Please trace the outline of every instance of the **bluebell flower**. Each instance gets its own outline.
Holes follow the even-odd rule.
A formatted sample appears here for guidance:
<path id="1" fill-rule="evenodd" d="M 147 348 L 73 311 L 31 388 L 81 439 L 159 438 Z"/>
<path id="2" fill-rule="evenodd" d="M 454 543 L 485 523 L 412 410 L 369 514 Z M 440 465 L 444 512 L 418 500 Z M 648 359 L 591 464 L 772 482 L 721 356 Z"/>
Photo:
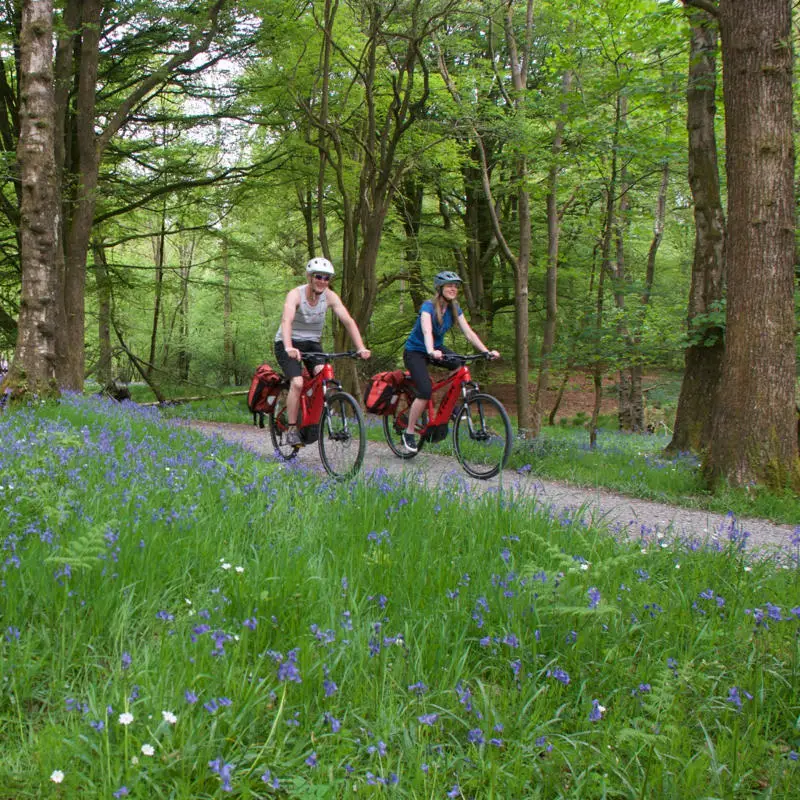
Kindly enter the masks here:
<path id="1" fill-rule="evenodd" d="M 431 726 L 435 724 L 438 719 L 438 714 L 434 713 L 425 714 L 418 716 L 418 720 L 422 725 Z"/>
<path id="2" fill-rule="evenodd" d="M 277 776 L 273 776 L 270 770 L 266 769 L 264 773 L 261 776 L 261 780 L 272 788 L 276 790 L 280 788 L 280 782 Z"/>
<path id="3" fill-rule="evenodd" d="M 480 745 L 484 744 L 485 740 L 482 730 L 478 728 L 469 730 L 467 737 L 469 742 L 473 744 Z"/>
<path id="4" fill-rule="evenodd" d="M 601 596 L 599 591 L 596 587 L 592 587 L 588 590 L 589 602 L 589 608 L 593 609 L 597 607 L 601 600 Z"/>
<path id="5" fill-rule="evenodd" d="M 741 692 L 747 700 L 752 700 L 752 695 L 745 690 L 740 690 L 739 687 L 734 686 L 729 689 L 727 701 L 733 704 L 738 708 L 742 708 L 742 699 L 740 693 Z"/>
<path id="6" fill-rule="evenodd" d="M 546 675 L 548 677 L 552 677 L 565 685 L 569 684 L 571 679 L 567 672 L 559 667 L 555 667 L 555 668 L 547 670 Z"/>
<path id="7" fill-rule="evenodd" d="M 336 718 L 330 713 L 326 712 L 324 715 L 325 720 L 330 724 L 333 733 L 338 733 L 341 728 L 341 721 Z"/>
<path id="8" fill-rule="evenodd" d="M 305 764 L 314 769 L 317 765 L 318 758 L 316 752 L 312 752 L 305 760 Z"/>
<path id="9" fill-rule="evenodd" d="M 212 772 L 216 774 L 220 777 L 222 783 L 221 790 L 227 792 L 232 792 L 231 776 L 235 765 L 231 763 L 225 763 L 221 757 L 219 757 L 207 763 Z"/>
<path id="10" fill-rule="evenodd" d="M 592 704 L 592 708 L 589 715 L 589 721 L 596 722 L 601 720 L 604 712 L 606 711 L 605 707 L 601 705 L 597 699 L 593 699 Z"/>
<path id="11" fill-rule="evenodd" d="M 447 794 L 447 798 L 456 798 L 461 796 L 461 792 L 459 784 L 455 784 Z"/>
<path id="12" fill-rule="evenodd" d="M 189 689 L 185 689 L 184 696 L 187 703 L 192 704 L 196 703 L 198 700 L 198 695 Z"/>

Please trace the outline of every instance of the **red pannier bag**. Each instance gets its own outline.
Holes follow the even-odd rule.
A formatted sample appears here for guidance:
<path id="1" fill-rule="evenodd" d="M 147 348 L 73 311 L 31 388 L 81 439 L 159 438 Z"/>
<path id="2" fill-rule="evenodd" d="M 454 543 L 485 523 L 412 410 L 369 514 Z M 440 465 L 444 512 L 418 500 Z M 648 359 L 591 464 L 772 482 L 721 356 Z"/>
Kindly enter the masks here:
<path id="1" fill-rule="evenodd" d="M 405 374 L 403 370 L 396 370 L 378 373 L 371 377 L 365 388 L 364 395 L 364 404 L 366 411 L 378 415 L 389 415 L 393 412 L 398 399 L 397 388 L 405 381 Z"/>
<path id="2" fill-rule="evenodd" d="M 278 394 L 283 380 L 282 376 L 271 368 L 269 364 L 264 363 L 257 368 L 252 379 L 248 395 L 248 408 L 253 415 L 253 423 L 262 428 L 264 427 L 264 415 L 271 410 Z"/>

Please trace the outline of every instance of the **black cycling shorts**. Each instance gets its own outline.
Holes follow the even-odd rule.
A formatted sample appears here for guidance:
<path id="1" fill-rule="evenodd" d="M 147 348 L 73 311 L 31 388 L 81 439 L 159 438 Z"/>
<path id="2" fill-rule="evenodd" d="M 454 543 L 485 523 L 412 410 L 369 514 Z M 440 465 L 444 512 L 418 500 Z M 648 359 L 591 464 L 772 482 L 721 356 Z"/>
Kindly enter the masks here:
<path id="1" fill-rule="evenodd" d="M 417 397 L 421 399 L 430 399 L 432 392 L 432 382 L 428 370 L 428 365 L 449 369 L 453 369 L 453 362 L 447 362 L 447 356 L 455 353 L 443 345 L 439 349 L 445 357 L 442 361 L 433 360 L 426 354 L 418 351 L 404 350 L 403 357 L 405 366 L 410 373 L 416 388 Z"/>
<path id="2" fill-rule="evenodd" d="M 314 367 L 320 364 L 319 359 L 303 359 L 302 363 L 288 356 L 283 341 L 279 340 L 274 342 L 274 351 L 279 365 L 285 377 L 290 380 L 295 377 L 300 377 L 302 374 L 302 366 L 305 365 L 310 374 L 314 375 Z M 302 340 L 293 344 L 302 353 L 321 353 L 323 350 L 320 341 Z"/>

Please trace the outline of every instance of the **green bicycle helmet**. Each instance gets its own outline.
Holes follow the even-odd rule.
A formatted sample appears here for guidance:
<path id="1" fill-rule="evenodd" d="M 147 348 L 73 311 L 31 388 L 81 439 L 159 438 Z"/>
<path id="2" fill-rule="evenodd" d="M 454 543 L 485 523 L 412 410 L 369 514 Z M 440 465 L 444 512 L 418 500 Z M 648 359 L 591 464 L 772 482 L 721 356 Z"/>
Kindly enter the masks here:
<path id="1" fill-rule="evenodd" d="M 450 283 L 463 283 L 463 282 L 459 275 L 452 271 L 442 271 L 435 275 L 434 280 L 434 287 L 438 290 L 444 285 Z"/>

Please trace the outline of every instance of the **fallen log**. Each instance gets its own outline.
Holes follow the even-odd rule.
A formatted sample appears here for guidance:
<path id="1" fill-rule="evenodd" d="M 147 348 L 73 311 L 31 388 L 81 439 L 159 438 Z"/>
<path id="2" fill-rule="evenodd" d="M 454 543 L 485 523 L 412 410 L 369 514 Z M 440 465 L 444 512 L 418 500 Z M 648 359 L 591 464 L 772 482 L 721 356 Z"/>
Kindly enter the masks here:
<path id="1" fill-rule="evenodd" d="M 136 404 L 142 406 L 155 406 L 176 405 L 196 401 L 219 399 L 223 399 L 227 397 L 246 396 L 250 390 L 236 390 L 238 391 L 209 395 L 186 397 L 141 403 Z"/>

